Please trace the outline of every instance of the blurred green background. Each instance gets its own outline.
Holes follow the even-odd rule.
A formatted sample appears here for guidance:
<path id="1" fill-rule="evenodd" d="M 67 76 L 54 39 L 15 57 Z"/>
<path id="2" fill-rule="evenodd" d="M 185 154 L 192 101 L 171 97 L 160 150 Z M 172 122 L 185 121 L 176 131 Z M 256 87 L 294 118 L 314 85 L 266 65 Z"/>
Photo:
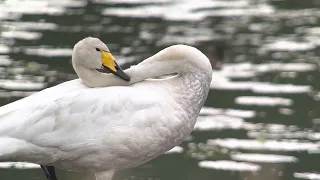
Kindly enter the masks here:
<path id="1" fill-rule="evenodd" d="M 0 105 L 4 105 L 46 88 L 77 77 L 72 69 L 71 56 L 73 45 L 80 40 L 88 36 L 98 37 L 106 43 L 119 63 L 126 68 L 143 60 L 169 45 L 182 43 L 197 47 L 213 61 L 224 53 L 222 66 L 214 70 L 210 93 L 192 135 L 180 146 L 150 162 L 139 167 L 118 172 L 114 180 L 207 180 L 218 179 L 241 180 L 263 180 L 320 179 L 320 75 L 319 71 L 320 59 L 320 2 L 316 0 L 206 0 L 199 1 L 189 0 L 94 0 L 90 1 L 70 0 L 59 1 L 39 0 L 8 0 L 0 2 Z M 30 164 L 0 163 L 0 180 L 27 180 L 46 179 L 39 167 Z M 91 175 L 58 170 L 57 174 L 60 180 L 78 180 Z"/>

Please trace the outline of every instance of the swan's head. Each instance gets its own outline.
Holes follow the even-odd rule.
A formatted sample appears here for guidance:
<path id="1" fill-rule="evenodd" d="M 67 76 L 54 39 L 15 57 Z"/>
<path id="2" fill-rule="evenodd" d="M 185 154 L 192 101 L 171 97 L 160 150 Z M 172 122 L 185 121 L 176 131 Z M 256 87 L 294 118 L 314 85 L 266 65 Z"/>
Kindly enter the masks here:
<path id="1" fill-rule="evenodd" d="M 117 63 L 116 63 L 115 59 L 110 52 L 108 48 L 100 39 L 91 37 L 88 37 L 78 42 L 74 47 L 72 57 L 72 62 L 76 72 L 78 67 L 85 68 L 95 70 L 101 73 L 112 73 L 117 76 L 126 81 L 130 81 L 130 77 L 126 74 L 123 71 Z"/>

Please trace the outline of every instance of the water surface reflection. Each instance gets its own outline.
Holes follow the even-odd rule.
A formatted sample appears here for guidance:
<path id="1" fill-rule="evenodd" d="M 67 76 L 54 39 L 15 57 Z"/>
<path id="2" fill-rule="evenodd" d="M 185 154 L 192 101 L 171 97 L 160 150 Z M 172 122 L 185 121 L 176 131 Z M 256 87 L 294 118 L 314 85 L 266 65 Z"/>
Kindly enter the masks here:
<path id="1" fill-rule="evenodd" d="M 0 105 L 6 104 L 62 82 L 76 78 L 71 65 L 70 57 L 74 43 L 86 36 L 96 36 L 102 39 L 110 48 L 120 64 L 128 67 L 172 44 L 182 43 L 191 45 L 200 49 L 212 60 L 220 55 L 215 50 L 225 49 L 224 64 L 221 69 L 214 71 L 209 96 L 191 136 L 180 146 L 142 166 L 117 173 L 115 179 L 137 180 L 184 179 L 287 179 L 319 179 L 320 168 L 320 122 L 320 75 L 319 71 L 320 43 L 320 10 L 318 2 L 310 0 L 305 1 L 289 0 L 276 1 L 270 0 L 257 1 L 249 0 L 205 0 L 200 2 L 184 0 L 160 0 L 156 1 L 146 0 L 105 0 L 83 1 L 70 0 L 62 1 L 36 0 L 27 1 L 7 0 L 0 3 L 1 38 L 0 39 Z M 0 179 L 45 179 L 37 164 L 11 163 L 0 163 Z M 59 179 L 80 179 L 93 176 L 90 174 L 76 173 L 58 170 Z"/>

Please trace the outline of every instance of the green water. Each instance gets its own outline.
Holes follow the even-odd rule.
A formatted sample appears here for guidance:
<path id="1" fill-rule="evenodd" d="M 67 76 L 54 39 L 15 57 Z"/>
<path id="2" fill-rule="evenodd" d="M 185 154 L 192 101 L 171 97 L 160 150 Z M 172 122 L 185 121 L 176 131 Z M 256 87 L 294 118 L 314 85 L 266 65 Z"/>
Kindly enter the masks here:
<path id="1" fill-rule="evenodd" d="M 170 45 L 182 43 L 197 47 L 212 60 L 216 57 L 215 49 L 225 49 L 222 68 L 215 71 L 209 95 L 194 132 L 181 146 L 183 152 L 165 154 L 146 164 L 136 168 L 119 171 L 115 176 L 114 180 L 209 180 L 213 179 L 246 180 L 280 179 L 285 180 L 306 178 L 309 172 L 319 179 L 320 173 L 320 78 L 319 68 L 320 62 L 320 3 L 315 0 L 284 0 L 204 1 L 120 1 L 30 1 L 8 1 L 0 2 L 0 105 L 4 105 L 51 86 L 77 78 L 72 68 L 70 55 L 74 44 L 83 38 L 89 36 L 98 37 L 106 43 L 120 64 L 126 67 L 142 60 Z M 43 172 L 39 169 L 0 168 L 0 179 L 23 180 L 45 179 Z M 79 173 L 57 170 L 59 180 L 75 180 L 93 177 L 92 174 Z M 261 155 L 245 159 L 237 158 L 238 153 Z M 200 165 L 204 160 L 215 163 L 214 167 L 206 168 Z M 229 164 L 222 166 L 225 159 Z M 266 156 L 268 154 L 282 156 Z M 285 158 L 280 160 L 274 157 Z"/>

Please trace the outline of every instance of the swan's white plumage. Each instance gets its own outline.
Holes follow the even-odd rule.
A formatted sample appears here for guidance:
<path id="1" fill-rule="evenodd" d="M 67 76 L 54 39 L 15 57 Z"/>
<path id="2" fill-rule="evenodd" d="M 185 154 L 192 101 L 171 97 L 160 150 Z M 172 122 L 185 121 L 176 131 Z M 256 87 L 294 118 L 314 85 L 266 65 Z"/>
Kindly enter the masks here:
<path id="1" fill-rule="evenodd" d="M 137 166 L 150 160 L 179 144 L 189 135 L 193 128 L 197 117 L 208 93 L 212 73 L 209 61 L 201 52 L 194 48 L 182 45 L 178 45 L 167 48 L 137 65 L 125 71 L 131 78 L 131 82 L 126 82 L 110 74 L 102 74 L 92 70 L 83 68 L 78 69 L 77 74 L 82 73 L 82 76 L 93 77 L 96 85 L 113 87 L 89 88 L 79 79 L 70 81 L 45 90 L 0 108 L 0 160 L 28 161 L 45 165 L 53 165 L 61 168 L 80 171 L 95 171 L 97 179 L 108 178 L 118 169 Z M 175 77 L 164 80 L 144 80 L 166 74 L 167 73 L 179 73 Z"/>
<path id="2" fill-rule="evenodd" d="M 151 89 L 137 86 L 131 86 L 127 87 L 89 89 L 85 88 L 79 90 L 68 92 L 68 95 L 62 95 L 46 99 L 43 97 L 38 97 L 30 98 L 28 105 L 16 110 L 2 119 L 0 124 L 2 128 L 9 124 L 13 126 L 4 130 L 11 130 L 4 133 L 12 139 L 22 140 L 31 145 L 39 147 L 53 147 L 57 149 L 52 152 L 43 154 L 43 157 L 36 158 L 32 160 L 40 164 L 47 164 L 59 159 L 65 160 L 69 158 L 63 151 L 77 151 L 71 155 L 76 155 L 80 157 L 86 154 L 99 149 L 96 145 L 103 146 L 103 141 L 108 140 L 109 147 L 111 144 L 111 140 L 116 140 L 115 145 L 122 143 L 122 138 L 128 139 L 134 133 L 138 134 L 140 130 L 135 128 L 146 128 L 154 126 L 157 122 L 152 120 L 157 118 L 158 114 L 165 110 L 159 103 L 162 99 L 168 99 L 164 96 L 159 96 L 159 90 L 155 88 L 151 91 Z M 33 149 L 18 149 L 25 152 L 22 154 L 29 154 L 27 158 L 31 156 Z M 115 148 L 111 146 L 106 149 L 105 153 L 113 153 L 108 151 Z M 150 134 L 142 134 L 146 141 Z M 112 151 L 121 153 L 121 148 Z M 123 141 L 123 150 L 127 150 Z M 139 147 L 127 147 L 132 150 Z M 112 132 L 118 129 L 121 132 Z M 16 159 L 17 153 L 13 153 Z M 149 145 L 153 145 L 150 140 Z M 77 169 L 74 165 L 72 168 Z M 169 109 L 166 113 L 170 113 Z M 95 148 L 88 148 L 92 146 Z M 133 153 L 139 153 L 139 151 Z"/>

